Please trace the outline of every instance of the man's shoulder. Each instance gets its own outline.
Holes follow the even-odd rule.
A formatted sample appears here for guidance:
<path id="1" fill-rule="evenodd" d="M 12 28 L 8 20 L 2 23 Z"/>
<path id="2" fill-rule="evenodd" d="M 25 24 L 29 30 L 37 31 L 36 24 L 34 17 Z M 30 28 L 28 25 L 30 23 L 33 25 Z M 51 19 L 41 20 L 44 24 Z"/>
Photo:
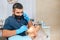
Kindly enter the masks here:
<path id="1" fill-rule="evenodd" d="M 6 18 L 6 20 L 11 20 L 15 18 L 12 16 L 8 16 L 10 17 Z"/>

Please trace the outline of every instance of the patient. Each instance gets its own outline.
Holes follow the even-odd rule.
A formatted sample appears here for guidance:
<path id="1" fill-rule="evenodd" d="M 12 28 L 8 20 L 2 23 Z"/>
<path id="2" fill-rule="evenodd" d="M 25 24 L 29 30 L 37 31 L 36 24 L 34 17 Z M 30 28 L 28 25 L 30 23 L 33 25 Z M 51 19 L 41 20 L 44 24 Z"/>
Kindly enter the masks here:
<path id="1" fill-rule="evenodd" d="M 34 40 L 32 39 L 36 38 L 37 34 L 40 29 L 40 26 L 38 24 L 37 26 L 32 26 L 27 28 L 29 29 L 26 31 L 27 36 L 23 36 L 15 35 L 9 38 L 9 40 Z"/>
<path id="2" fill-rule="evenodd" d="M 38 25 L 34 26 L 32 26 L 28 28 L 27 32 L 28 36 L 30 36 L 33 40 L 37 35 L 38 31 L 40 30 L 40 26 Z"/>

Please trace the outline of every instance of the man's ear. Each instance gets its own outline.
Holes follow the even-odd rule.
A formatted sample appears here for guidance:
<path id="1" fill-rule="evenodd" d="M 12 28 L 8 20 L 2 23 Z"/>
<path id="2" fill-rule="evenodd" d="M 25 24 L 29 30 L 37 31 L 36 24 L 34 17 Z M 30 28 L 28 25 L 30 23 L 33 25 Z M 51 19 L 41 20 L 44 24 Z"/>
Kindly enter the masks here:
<path id="1" fill-rule="evenodd" d="M 16 11 L 12 10 L 12 14 L 16 13 L 14 12 Z"/>

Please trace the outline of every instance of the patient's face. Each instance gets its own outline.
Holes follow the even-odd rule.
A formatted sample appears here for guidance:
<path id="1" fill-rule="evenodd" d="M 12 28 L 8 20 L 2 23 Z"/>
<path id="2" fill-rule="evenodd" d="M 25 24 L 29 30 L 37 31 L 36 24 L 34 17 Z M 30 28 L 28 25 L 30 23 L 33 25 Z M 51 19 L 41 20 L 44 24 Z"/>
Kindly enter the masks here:
<path id="1" fill-rule="evenodd" d="M 37 32 L 36 31 L 34 27 L 30 27 L 28 30 L 28 35 L 33 38 L 34 37 L 35 37 Z"/>
<path id="2" fill-rule="evenodd" d="M 36 26 L 31 26 L 28 30 L 28 34 L 29 36 L 34 38 L 34 36 L 35 38 L 38 32 L 40 27 L 38 26 L 34 27 Z"/>
<path id="3" fill-rule="evenodd" d="M 23 14 L 23 9 L 20 9 L 17 8 L 13 9 L 13 14 L 17 16 L 22 16 Z"/>

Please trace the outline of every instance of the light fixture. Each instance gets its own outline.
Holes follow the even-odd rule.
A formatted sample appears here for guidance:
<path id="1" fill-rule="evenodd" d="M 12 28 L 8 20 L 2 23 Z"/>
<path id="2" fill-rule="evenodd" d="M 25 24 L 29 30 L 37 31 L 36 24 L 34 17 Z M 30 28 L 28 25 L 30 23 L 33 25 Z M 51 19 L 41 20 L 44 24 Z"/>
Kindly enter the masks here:
<path id="1" fill-rule="evenodd" d="M 8 3 L 12 4 L 17 2 L 19 0 L 7 0 L 8 2 Z"/>

